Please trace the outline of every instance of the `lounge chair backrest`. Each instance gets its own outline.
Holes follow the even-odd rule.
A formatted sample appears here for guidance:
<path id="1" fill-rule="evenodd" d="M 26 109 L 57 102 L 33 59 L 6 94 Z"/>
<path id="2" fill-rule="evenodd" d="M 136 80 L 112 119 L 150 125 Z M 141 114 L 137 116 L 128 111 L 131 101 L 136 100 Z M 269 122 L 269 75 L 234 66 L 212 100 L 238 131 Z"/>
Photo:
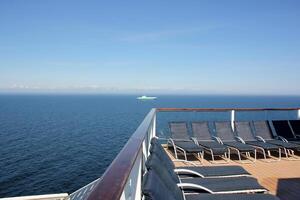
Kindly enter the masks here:
<path id="1" fill-rule="evenodd" d="M 198 140 L 212 140 L 211 135 L 209 131 L 209 129 L 208 122 L 192 122 L 192 123 L 193 136 Z"/>
<path id="2" fill-rule="evenodd" d="M 147 159 L 146 163 L 146 167 L 148 171 L 150 170 L 154 170 L 161 178 L 165 183 L 167 185 L 171 183 L 179 183 L 180 181 L 177 175 L 178 174 L 175 174 L 174 170 L 168 170 L 165 166 L 161 164 L 161 160 L 159 158 L 156 154 L 150 154 L 150 155 Z"/>
<path id="3" fill-rule="evenodd" d="M 288 121 L 286 120 L 279 120 L 277 121 L 272 121 L 273 126 L 277 134 L 278 135 L 283 137 L 287 139 L 291 139 L 295 138 L 294 133 L 293 135 L 292 129 L 291 129 Z"/>
<path id="4" fill-rule="evenodd" d="M 272 134 L 270 131 L 269 126 L 267 123 L 267 121 L 253 121 L 253 124 L 255 131 L 256 136 L 261 136 L 263 138 L 268 140 L 269 139 L 273 139 Z"/>
<path id="5" fill-rule="evenodd" d="M 295 135 L 300 135 L 300 120 L 291 120 L 289 121 Z"/>
<path id="6" fill-rule="evenodd" d="M 151 141 L 150 153 L 152 154 L 156 154 L 160 159 L 162 164 L 168 168 L 168 169 L 173 170 L 175 167 L 172 161 L 166 153 L 162 146 L 158 142 L 154 141 L 158 139 L 154 138 Z"/>
<path id="7" fill-rule="evenodd" d="M 235 122 L 235 128 L 237 129 L 235 129 L 238 136 L 242 138 L 243 140 L 247 141 L 251 141 L 256 140 L 252 132 L 250 122 Z"/>
<path id="8" fill-rule="evenodd" d="M 185 122 L 169 122 L 169 126 L 171 134 L 171 137 L 174 139 L 185 140 L 189 140 L 190 138 L 188 134 L 188 130 L 187 123 Z"/>
<path id="9" fill-rule="evenodd" d="M 144 197 L 145 200 L 156 200 L 160 199 L 169 200 L 183 200 L 182 192 L 180 190 L 177 186 L 176 184 L 170 185 L 168 188 L 165 184 L 154 170 L 149 170 L 143 178 L 143 184 L 142 189 Z M 173 186 L 173 189 L 168 189 Z M 176 194 L 180 194 L 177 197 Z"/>
<path id="10" fill-rule="evenodd" d="M 217 137 L 218 137 L 223 141 L 235 141 L 234 134 L 232 129 L 231 124 L 230 122 L 215 122 L 216 133 Z"/>

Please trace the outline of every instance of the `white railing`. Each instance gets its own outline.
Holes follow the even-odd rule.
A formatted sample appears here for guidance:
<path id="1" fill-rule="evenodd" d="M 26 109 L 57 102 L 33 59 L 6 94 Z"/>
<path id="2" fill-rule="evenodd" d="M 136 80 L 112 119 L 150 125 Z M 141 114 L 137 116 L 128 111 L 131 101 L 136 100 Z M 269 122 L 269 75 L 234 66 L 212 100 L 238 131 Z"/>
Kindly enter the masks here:
<path id="1" fill-rule="evenodd" d="M 124 147 L 103 175 L 101 180 L 97 183 L 93 190 L 86 196 L 82 199 L 93 200 L 97 199 L 114 200 L 120 199 L 123 200 L 138 200 L 142 199 L 142 183 L 143 175 L 145 172 L 145 163 L 148 158 L 151 138 L 156 135 L 156 109 L 152 109 L 147 115 L 143 121 L 137 129 L 130 138 Z"/>
<path id="2" fill-rule="evenodd" d="M 98 183 L 100 180 L 101 182 L 101 178 L 99 178 L 92 182 L 81 188 L 69 195 L 69 200 L 83 200 L 87 198 L 94 188 Z"/>
<path id="3" fill-rule="evenodd" d="M 134 165 L 131 171 L 120 199 L 123 200 L 141 200 L 142 196 L 142 190 L 141 192 L 142 186 L 142 179 L 143 175 L 145 172 L 145 163 L 149 155 L 149 151 L 151 138 L 155 136 L 157 134 L 155 133 L 156 127 L 156 119 L 155 115 L 154 115 L 149 127 L 148 128 L 147 134 L 142 144 L 142 148 L 139 149 L 139 152 Z"/>

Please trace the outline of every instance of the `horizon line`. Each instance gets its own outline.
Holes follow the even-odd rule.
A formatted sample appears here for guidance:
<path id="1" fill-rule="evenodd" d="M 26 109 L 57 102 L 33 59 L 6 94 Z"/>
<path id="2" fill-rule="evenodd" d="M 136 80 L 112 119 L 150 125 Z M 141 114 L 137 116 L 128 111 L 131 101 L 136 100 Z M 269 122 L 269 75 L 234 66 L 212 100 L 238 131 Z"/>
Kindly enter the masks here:
<path id="1" fill-rule="evenodd" d="M 152 92 L 142 92 L 144 93 L 136 92 L 88 92 L 60 91 L 59 92 L 55 91 L 52 92 L 48 91 L 38 91 L 40 92 L 34 91 L 36 92 L 28 91 L 0 91 L 0 95 L 61 95 L 59 96 L 68 95 L 88 96 L 107 95 L 113 95 L 111 96 L 118 95 L 129 95 L 136 96 L 145 95 L 166 96 L 234 96 L 263 97 L 279 97 L 283 96 L 294 97 L 300 97 L 300 95 L 298 94 L 276 94 L 268 93 L 270 94 L 262 93 L 247 93 L 249 94 L 243 93 L 175 93 L 169 92 L 165 93 L 157 92 L 158 93 Z"/>

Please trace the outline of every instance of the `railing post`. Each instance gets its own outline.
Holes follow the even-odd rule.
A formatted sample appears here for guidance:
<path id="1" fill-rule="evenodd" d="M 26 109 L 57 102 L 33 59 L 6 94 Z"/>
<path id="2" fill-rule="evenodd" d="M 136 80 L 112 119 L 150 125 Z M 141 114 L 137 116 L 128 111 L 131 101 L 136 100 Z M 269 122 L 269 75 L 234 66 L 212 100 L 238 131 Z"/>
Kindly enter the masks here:
<path id="1" fill-rule="evenodd" d="M 152 127 L 152 137 L 151 138 L 156 136 L 156 112 L 153 118 Z"/>
<path id="2" fill-rule="evenodd" d="M 235 122 L 235 110 L 231 110 L 231 126 L 233 131 L 235 131 L 234 120 Z"/>

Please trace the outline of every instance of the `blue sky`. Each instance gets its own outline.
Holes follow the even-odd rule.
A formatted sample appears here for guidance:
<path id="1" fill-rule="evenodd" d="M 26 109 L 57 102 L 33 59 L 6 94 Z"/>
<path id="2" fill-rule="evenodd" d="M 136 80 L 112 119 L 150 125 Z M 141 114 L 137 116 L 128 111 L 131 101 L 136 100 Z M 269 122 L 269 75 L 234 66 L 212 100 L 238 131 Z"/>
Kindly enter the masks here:
<path id="1" fill-rule="evenodd" d="M 300 72 L 300 2 L 287 0 L 209 1 L 194 0 L 186 1 L 127 1 L 25 0 L 0 0 L 0 92 L 61 92 L 90 93 L 149 93 L 202 94 L 241 94 L 300 95 L 298 79 Z"/>

